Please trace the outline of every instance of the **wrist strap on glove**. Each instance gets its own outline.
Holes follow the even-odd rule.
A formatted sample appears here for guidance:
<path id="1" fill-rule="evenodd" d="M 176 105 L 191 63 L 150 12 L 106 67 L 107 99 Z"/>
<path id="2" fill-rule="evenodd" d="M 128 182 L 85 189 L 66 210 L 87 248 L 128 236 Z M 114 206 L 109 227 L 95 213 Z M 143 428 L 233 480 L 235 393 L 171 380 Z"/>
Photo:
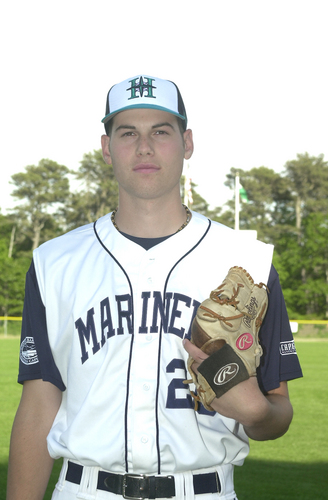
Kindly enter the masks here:
<path id="1" fill-rule="evenodd" d="M 198 368 L 198 383 L 202 386 L 202 378 L 208 383 L 215 394 L 216 397 L 219 397 L 236 385 L 250 377 L 244 364 L 235 352 L 230 345 L 226 344 L 219 350 L 215 352 L 208 358 L 202 362 Z"/>

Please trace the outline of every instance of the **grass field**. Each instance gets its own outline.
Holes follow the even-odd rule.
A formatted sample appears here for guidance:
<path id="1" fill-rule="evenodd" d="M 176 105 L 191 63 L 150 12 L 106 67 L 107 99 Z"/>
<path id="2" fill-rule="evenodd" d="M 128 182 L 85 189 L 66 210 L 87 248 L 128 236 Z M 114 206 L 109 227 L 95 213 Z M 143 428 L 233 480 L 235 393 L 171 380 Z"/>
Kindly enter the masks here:
<path id="1" fill-rule="evenodd" d="M 291 399 L 294 407 L 294 419 L 288 433 L 277 441 L 259 442 L 251 441 L 251 452 L 243 467 L 236 468 L 235 475 L 236 490 L 239 500 L 309 500 L 328 498 L 328 433 L 327 429 L 328 389 L 328 342 L 323 340 L 315 341 L 300 341 L 296 343 L 303 370 L 304 378 L 290 382 L 289 386 Z M 19 338 L 0 338 L 0 393 L 1 397 L 0 416 L 0 500 L 5 500 L 8 453 L 11 427 L 22 389 L 16 382 L 18 364 L 17 359 L 19 344 Z M 45 500 L 49 500 L 60 469 L 60 461 L 55 466 Z"/>

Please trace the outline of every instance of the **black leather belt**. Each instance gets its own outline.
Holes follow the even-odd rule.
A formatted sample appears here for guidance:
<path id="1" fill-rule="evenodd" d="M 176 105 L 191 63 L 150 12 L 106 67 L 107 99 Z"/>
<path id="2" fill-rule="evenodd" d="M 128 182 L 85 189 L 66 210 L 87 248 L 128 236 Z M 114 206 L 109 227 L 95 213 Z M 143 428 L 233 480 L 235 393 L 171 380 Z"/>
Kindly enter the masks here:
<path id="1" fill-rule="evenodd" d="M 175 496 L 175 484 L 173 476 L 152 476 L 132 474 L 116 474 L 103 471 L 99 471 L 98 478 L 97 489 L 114 493 L 122 496 L 127 499 L 144 499 L 169 498 Z M 194 494 L 198 494 L 213 493 L 221 491 L 220 481 L 217 472 L 208 473 L 193 475 Z M 76 484 L 80 484 L 83 470 L 83 466 L 68 461 L 68 467 L 66 475 L 66 480 Z"/>

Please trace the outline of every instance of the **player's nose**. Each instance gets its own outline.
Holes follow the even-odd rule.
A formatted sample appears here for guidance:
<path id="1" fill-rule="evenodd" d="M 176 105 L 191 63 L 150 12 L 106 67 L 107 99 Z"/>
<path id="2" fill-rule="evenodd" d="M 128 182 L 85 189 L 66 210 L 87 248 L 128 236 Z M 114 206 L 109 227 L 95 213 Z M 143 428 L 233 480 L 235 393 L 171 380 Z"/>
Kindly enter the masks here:
<path id="1" fill-rule="evenodd" d="M 146 155 L 153 154 L 153 147 L 151 142 L 151 138 L 150 138 L 147 136 L 140 136 L 137 142 L 137 154 L 140 155 Z"/>

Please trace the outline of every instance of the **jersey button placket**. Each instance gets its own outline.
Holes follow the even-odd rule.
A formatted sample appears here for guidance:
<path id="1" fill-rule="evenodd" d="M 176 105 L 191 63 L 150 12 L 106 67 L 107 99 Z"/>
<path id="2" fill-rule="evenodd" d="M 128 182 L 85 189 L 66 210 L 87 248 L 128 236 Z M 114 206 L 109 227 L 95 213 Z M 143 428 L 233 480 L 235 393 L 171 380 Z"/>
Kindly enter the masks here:
<path id="1" fill-rule="evenodd" d="M 147 283 L 150 285 L 154 284 L 153 283 L 153 266 L 155 259 L 150 257 L 148 260 L 147 269 Z"/>
<path id="2" fill-rule="evenodd" d="M 133 353 L 133 377 L 130 388 L 133 395 L 133 406 L 131 409 L 131 417 L 133 414 L 131 425 L 133 432 L 131 436 L 131 458 L 132 458 L 131 469 L 137 466 L 142 462 L 145 468 L 150 469 L 156 466 L 157 458 L 155 447 L 155 439 L 156 431 L 153 417 L 154 413 L 155 391 L 155 384 L 157 373 L 157 335 L 150 334 L 149 330 L 153 320 L 152 306 L 153 300 L 153 295 L 156 285 L 154 278 L 155 266 L 154 260 L 147 255 L 143 260 L 138 278 L 138 291 L 136 295 L 135 307 L 139 313 L 139 320 L 136 321 L 136 341 Z M 142 316 L 144 309 L 145 300 L 147 300 L 147 305 L 148 311 L 146 320 Z M 142 324 L 147 325 L 147 331 L 139 332 L 139 326 Z M 150 296 L 146 299 L 142 298 L 143 293 Z M 139 298 L 140 304 L 137 304 Z"/>

